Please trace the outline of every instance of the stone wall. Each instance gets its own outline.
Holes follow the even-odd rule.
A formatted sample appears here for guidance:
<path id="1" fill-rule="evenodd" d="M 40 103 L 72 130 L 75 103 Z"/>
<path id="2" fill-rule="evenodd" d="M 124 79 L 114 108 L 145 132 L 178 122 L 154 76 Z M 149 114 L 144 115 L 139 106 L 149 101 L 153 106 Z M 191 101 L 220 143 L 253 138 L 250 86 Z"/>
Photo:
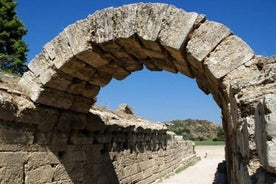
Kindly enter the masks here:
<path id="1" fill-rule="evenodd" d="M 238 68 L 227 80 L 231 80 L 230 100 L 231 118 L 232 119 L 228 125 L 228 130 L 232 137 L 229 137 L 231 144 L 229 144 L 231 151 L 228 151 L 229 156 L 227 160 L 229 164 L 230 181 L 234 183 L 276 183 L 275 161 L 276 129 L 275 108 L 276 100 L 275 96 L 276 92 L 276 58 L 274 57 L 267 58 L 263 57 L 259 57 L 259 59 L 248 65 Z M 237 78 L 237 72 L 242 74 L 243 78 Z"/>
<path id="2" fill-rule="evenodd" d="M 167 132 L 166 127 L 159 124 L 155 124 L 145 120 L 123 112 L 115 112 L 93 107 L 88 114 L 65 111 L 45 106 L 36 106 L 22 94 L 17 89 L 16 85 L 17 78 L 11 77 L 1 74 L 0 97 L 0 183 L 19 183 L 26 184 L 49 183 L 126 183 L 151 183 L 172 172 L 179 167 L 187 164 L 196 159 L 193 142 L 188 141 L 178 140 L 173 133 Z"/>

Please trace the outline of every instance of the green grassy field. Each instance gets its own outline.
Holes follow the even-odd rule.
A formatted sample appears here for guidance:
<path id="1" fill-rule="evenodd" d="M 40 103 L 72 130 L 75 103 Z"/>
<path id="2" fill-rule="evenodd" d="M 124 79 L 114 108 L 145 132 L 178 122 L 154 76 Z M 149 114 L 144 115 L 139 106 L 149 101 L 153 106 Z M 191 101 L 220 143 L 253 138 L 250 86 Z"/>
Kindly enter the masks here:
<path id="1" fill-rule="evenodd" d="M 225 145 L 225 141 L 215 141 L 209 140 L 206 140 L 202 141 L 194 141 L 196 146 L 205 145 L 205 146 L 208 145 Z"/>

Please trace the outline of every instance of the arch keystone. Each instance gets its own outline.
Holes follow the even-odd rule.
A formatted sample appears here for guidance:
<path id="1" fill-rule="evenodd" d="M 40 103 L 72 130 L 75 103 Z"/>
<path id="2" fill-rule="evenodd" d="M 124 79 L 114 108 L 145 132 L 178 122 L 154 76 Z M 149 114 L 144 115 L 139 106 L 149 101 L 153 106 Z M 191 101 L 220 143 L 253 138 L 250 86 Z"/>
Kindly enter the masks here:
<path id="1" fill-rule="evenodd" d="M 158 39 L 159 39 L 161 44 L 171 47 L 178 50 L 181 48 L 187 39 L 188 36 L 196 22 L 199 16 L 197 13 L 188 13 L 183 10 L 175 8 L 176 7 L 170 6 L 169 7 L 166 14 L 168 15 L 162 21 L 161 28 L 158 35 Z"/>

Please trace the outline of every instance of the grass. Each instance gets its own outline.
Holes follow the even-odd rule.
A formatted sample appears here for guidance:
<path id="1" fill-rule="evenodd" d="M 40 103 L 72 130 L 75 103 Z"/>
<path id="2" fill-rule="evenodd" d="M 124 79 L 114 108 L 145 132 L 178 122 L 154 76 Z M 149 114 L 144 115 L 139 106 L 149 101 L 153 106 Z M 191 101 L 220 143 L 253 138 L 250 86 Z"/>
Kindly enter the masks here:
<path id="1" fill-rule="evenodd" d="M 196 146 L 204 146 L 202 145 L 207 146 L 208 145 L 212 146 L 219 145 L 225 145 L 225 141 L 215 141 L 209 140 L 205 140 L 203 141 L 194 141 Z"/>
<path id="2" fill-rule="evenodd" d="M 194 165 L 199 161 L 201 160 L 196 160 L 192 162 L 191 162 L 184 166 L 179 168 L 174 172 L 177 174 L 178 174 L 183 171 L 189 167 L 193 166 Z"/>

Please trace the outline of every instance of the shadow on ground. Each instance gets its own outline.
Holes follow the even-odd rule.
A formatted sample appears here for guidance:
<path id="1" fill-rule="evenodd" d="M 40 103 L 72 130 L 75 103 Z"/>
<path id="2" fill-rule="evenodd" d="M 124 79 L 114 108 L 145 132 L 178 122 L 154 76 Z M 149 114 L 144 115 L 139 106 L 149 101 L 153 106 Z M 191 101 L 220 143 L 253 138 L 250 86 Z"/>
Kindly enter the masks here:
<path id="1" fill-rule="evenodd" d="M 217 171 L 216 171 L 214 180 L 213 184 L 227 184 L 227 174 L 226 165 L 226 161 L 223 161 L 219 163 L 217 167 Z"/>

